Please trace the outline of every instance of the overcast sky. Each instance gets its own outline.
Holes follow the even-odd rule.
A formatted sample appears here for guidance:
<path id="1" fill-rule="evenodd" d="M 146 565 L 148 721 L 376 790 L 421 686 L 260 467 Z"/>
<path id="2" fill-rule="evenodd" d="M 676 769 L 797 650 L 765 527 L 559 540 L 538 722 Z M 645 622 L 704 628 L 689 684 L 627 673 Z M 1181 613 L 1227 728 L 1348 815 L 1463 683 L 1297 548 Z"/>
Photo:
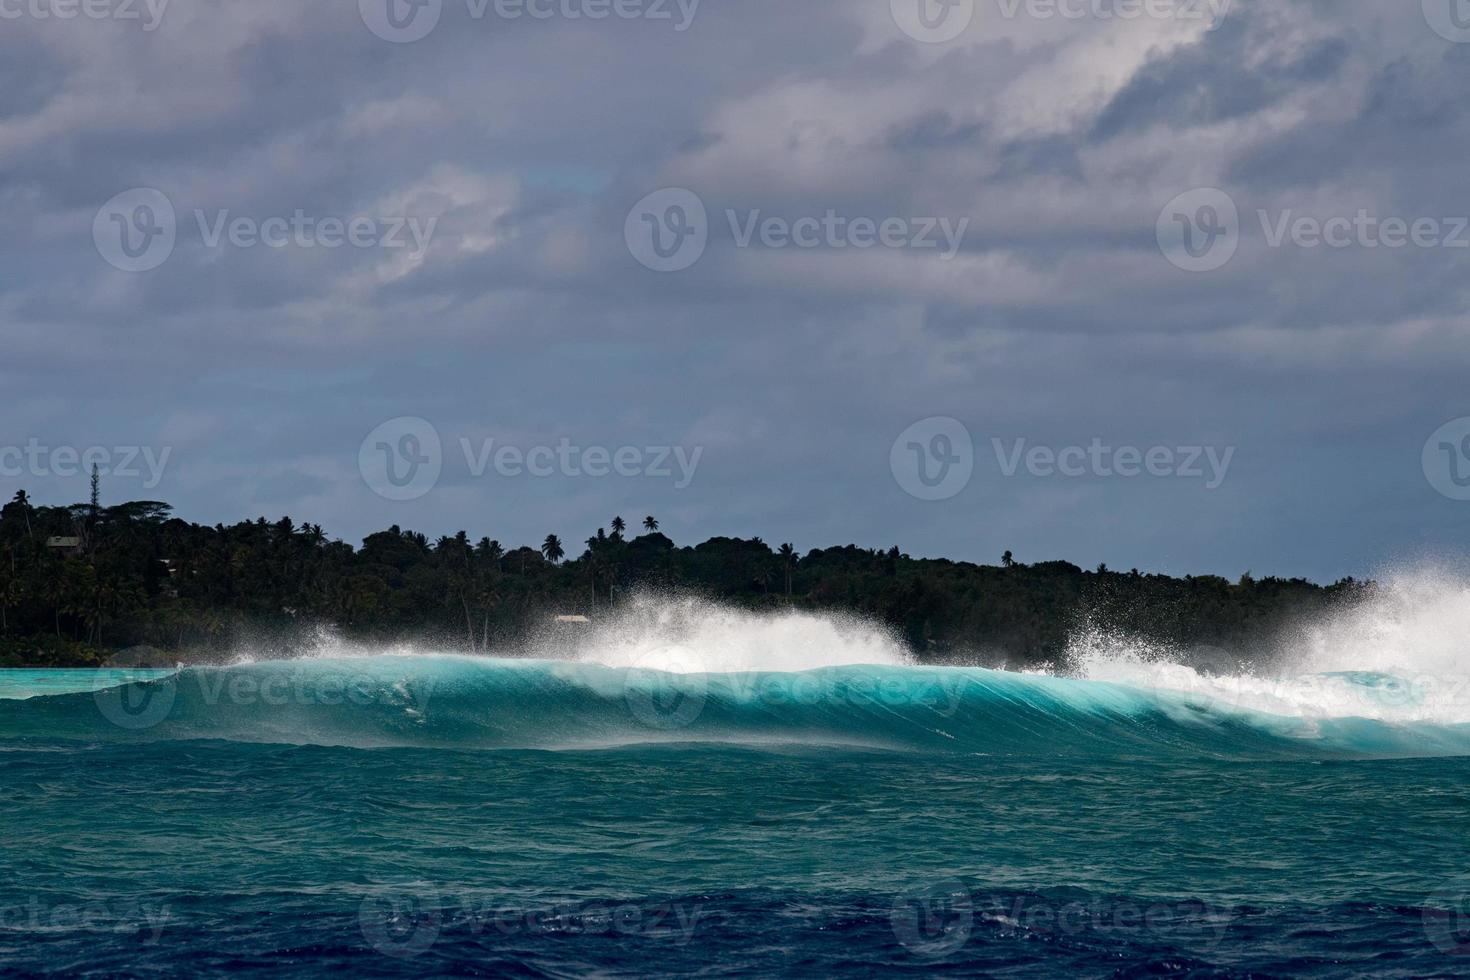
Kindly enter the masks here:
<path id="1" fill-rule="evenodd" d="M 100 447 L 106 499 L 159 498 L 203 523 L 288 515 L 353 542 L 387 524 L 536 544 L 550 532 L 577 543 L 619 513 L 635 524 L 651 512 L 680 544 L 723 533 L 815 547 L 851 542 L 974 561 L 1067 559 L 1089 567 L 1335 578 L 1470 542 L 1470 387 L 1465 303 L 1470 287 L 1470 19 L 1438 0 L 826 0 L 170 0 L 0 0 L 0 312 L 4 397 L 0 490 L 58 504 L 86 497 L 85 466 L 66 451 Z"/>

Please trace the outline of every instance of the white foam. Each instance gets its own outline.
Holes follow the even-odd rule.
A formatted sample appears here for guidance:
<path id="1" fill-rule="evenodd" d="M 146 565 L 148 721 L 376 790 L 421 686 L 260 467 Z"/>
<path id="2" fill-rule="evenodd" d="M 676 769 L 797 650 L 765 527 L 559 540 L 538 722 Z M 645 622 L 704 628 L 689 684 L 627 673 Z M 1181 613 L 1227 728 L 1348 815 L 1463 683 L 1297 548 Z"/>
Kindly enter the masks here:
<path id="1" fill-rule="evenodd" d="M 1396 572 L 1386 577 L 1372 600 L 1303 627 L 1289 638 L 1301 668 L 1317 672 L 1351 670 L 1446 676 L 1470 671 L 1470 582 L 1458 574 L 1443 569 L 1421 568 Z"/>
<path id="2" fill-rule="evenodd" d="M 1180 694 L 1199 706 L 1222 710 L 1250 711 L 1301 719 L 1366 718 L 1396 723 L 1470 724 L 1470 579 L 1442 569 L 1422 569 L 1388 575 L 1369 599 L 1297 627 L 1279 639 L 1278 650 L 1234 652 L 1263 665 L 1240 673 L 1214 673 L 1189 665 L 1189 655 L 1097 629 L 1081 631 L 1072 640 L 1065 670 L 1043 672 L 1125 686 L 1136 690 Z M 502 655 L 682 674 L 792 673 L 841 666 L 910 666 L 915 661 L 891 631 L 858 617 L 790 611 L 757 613 L 694 599 L 646 595 L 628 600 L 581 635 L 561 632 Z M 443 651 L 409 644 L 363 648 L 323 629 L 313 638 L 308 655 L 326 658 L 447 656 Z"/>
<path id="3" fill-rule="evenodd" d="M 798 672 L 838 666 L 861 665 L 901 666 L 913 662 L 903 645 L 888 630 L 854 617 L 788 611 L 759 614 L 689 598 L 676 599 L 646 596 L 630 601 L 607 620 L 598 623 L 587 637 L 577 641 L 572 650 L 542 651 L 548 659 L 570 659 L 616 668 L 636 668 L 674 673 Z"/>
<path id="4" fill-rule="evenodd" d="M 1359 717 L 1398 723 L 1470 724 L 1470 592 L 1470 581 L 1440 569 L 1420 569 L 1388 575 L 1370 599 L 1297 627 L 1280 639 L 1279 649 L 1265 660 L 1274 666 L 1238 675 L 1215 675 L 1181 664 L 1178 653 L 1102 631 L 1088 630 L 1073 639 L 1070 661 L 1075 676 L 1148 690 L 1178 692 L 1216 707 L 1231 707 L 1307 719 Z"/>

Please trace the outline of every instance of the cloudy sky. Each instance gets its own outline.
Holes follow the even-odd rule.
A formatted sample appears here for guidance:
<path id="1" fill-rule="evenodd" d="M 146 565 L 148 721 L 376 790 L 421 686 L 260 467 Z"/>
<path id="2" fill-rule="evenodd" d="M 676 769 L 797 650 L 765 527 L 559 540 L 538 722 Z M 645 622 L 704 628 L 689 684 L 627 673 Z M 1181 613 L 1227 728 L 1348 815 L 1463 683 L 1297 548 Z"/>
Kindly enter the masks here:
<path id="1" fill-rule="evenodd" d="M 3 329 L 0 491 L 58 504 L 86 496 L 80 452 L 99 447 L 106 497 L 162 499 L 203 522 L 289 515 L 352 541 L 389 524 L 532 543 L 552 532 L 578 542 L 612 517 L 654 514 L 680 543 L 724 533 L 814 547 L 847 542 L 992 563 L 1002 554 L 1161 571 L 1339 576 L 1464 547 L 1470 526 L 1470 346 L 1464 313 L 1470 268 L 1470 13 L 1444 0 L 567 0 L 0 0 L 0 323 Z"/>

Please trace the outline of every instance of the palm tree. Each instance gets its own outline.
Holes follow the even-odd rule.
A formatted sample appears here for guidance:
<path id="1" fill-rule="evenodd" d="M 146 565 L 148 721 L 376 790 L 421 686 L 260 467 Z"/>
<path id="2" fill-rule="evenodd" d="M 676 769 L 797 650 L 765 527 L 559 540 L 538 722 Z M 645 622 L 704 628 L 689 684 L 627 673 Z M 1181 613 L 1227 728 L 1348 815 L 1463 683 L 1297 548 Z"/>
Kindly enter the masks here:
<path id="1" fill-rule="evenodd" d="M 622 517 L 618 516 L 613 519 L 611 526 L 614 536 L 621 537 L 626 529 L 626 523 Z"/>
<path id="2" fill-rule="evenodd" d="M 493 563 L 497 572 L 502 571 L 502 561 L 505 553 L 503 547 L 499 541 L 484 537 L 477 546 L 477 553 L 478 557 L 489 563 Z"/>
<path id="3" fill-rule="evenodd" d="M 587 553 L 583 556 L 587 563 L 591 590 L 591 605 L 594 610 L 597 604 L 597 578 L 599 569 L 601 565 L 601 555 L 604 549 L 607 539 L 603 530 L 599 529 L 596 535 L 586 540 Z"/>
<path id="4" fill-rule="evenodd" d="M 20 591 L 20 581 L 11 563 L 0 563 L 0 634 L 8 633 L 8 609 L 19 607 L 21 598 Z"/>
<path id="5" fill-rule="evenodd" d="M 541 548 L 541 552 L 546 559 L 553 564 L 557 564 L 565 557 L 565 551 L 559 538 L 555 533 L 547 536 Z"/>
<path id="6" fill-rule="evenodd" d="M 760 588 L 764 594 L 769 594 L 771 582 L 776 578 L 777 570 L 765 560 L 757 560 L 752 567 L 752 577 L 754 584 Z"/>
<path id="7" fill-rule="evenodd" d="M 483 614 L 482 642 L 481 649 L 489 652 L 490 625 L 493 611 L 501 600 L 498 575 L 489 575 L 479 580 L 477 584 L 478 591 L 477 599 L 482 608 Z"/>
<path id="8" fill-rule="evenodd" d="M 789 601 L 792 597 L 792 578 L 794 565 L 800 558 L 792 543 L 783 543 L 780 547 L 778 553 L 784 566 L 786 595 Z"/>
<path id="9" fill-rule="evenodd" d="M 650 533 L 658 532 L 659 528 L 659 523 L 657 519 L 651 515 L 646 517 L 643 522 L 644 529 Z"/>
<path id="10" fill-rule="evenodd" d="M 467 532 L 461 530 L 453 537 L 441 537 L 436 543 L 435 550 L 446 565 L 449 598 L 458 600 L 465 617 L 467 644 L 471 650 L 475 650 L 475 632 L 470 600 L 475 591 L 474 554 Z"/>
<path id="11" fill-rule="evenodd" d="M 24 490 L 18 490 L 13 498 L 12 503 L 20 507 L 24 516 L 27 532 L 28 539 L 33 537 L 33 532 L 30 519 L 31 506 L 27 492 Z"/>
<path id="12" fill-rule="evenodd" d="M 90 483 L 90 499 L 88 511 L 88 530 L 94 529 L 100 514 L 100 473 L 98 464 L 94 463 L 91 470 Z"/>
<path id="13" fill-rule="evenodd" d="M 60 616 L 68 596 L 68 583 L 65 566 L 60 560 L 52 558 L 45 561 L 40 570 L 40 596 L 53 613 L 53 618 L 56 636 L 58 640 L 62 638 L 60 623 Z"/>
<path id="14" fill-rule="evenodd" d="M 97 588 L 97 576 L 94 566 L 77 562 L 64 562 L 61 567 L 64 580 L 61 605 L 57 613 L 66 615 L 76 622 L 86 622 L 94 609 L 93 597 Z M 92 624 L 88 623 L 88 642 L 92 637 Z M 80 639 L 74 624 L 73 639 Z"/>
<path id="15" fill-rule="evenodd" d="M 135 584 L 107 577 L 99 577 L 96 586 L 95 605 L 88 610 L 85 615 L 90 631 L 95 631 L 95 645 L 103 645 L 103 628 L 109 619 L 116 620 L 145 607 L 147 597 L 143 590 Z"/>

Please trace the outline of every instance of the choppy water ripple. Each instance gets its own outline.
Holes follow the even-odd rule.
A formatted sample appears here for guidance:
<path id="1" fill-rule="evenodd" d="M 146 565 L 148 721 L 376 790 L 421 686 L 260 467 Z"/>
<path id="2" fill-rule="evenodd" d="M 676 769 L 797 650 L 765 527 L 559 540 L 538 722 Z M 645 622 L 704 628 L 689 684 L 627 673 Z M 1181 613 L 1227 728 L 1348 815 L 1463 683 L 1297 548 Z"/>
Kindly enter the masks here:
<path id="1" fill-rule="evenodd" d="M 1458 972 L 1470 854 L 1459 804 L 1470 761 L 1136 763 L 811 750 L 780 752 L 720 746 L 645 746 L 594 752 L 480 752 L 187 742 L 75 746 L 33 741 L 1 756 L 0 960 L 10 972 L 222 974 L 247 971 L 309 975 L 334 967 L 369 976 L 456 972 L 474 975 L 863 975 L 877 969 L 1018 976 L 1145 974 L 1433 975 Z"/>
<path id="2" fill-rule="evenodd" d="M 1368 717 L 1275 716 L 1187 693 L 983 671 L 830 667 L 802 674 L 670 675 L 578 664 L 389 657 L 197 669 L 146 680 L 45 678 L 45 691 L 0 698 L 0 965 L 5 974 L 320 975 L 649 976 L 871 975 L 880 971 L 999 976 L 1460 975 L 1470 960 L 1470 767 L 1456 726 Z M 1334 705 L 1385 696 L 1376 675 L 1326 681 Z"/>

